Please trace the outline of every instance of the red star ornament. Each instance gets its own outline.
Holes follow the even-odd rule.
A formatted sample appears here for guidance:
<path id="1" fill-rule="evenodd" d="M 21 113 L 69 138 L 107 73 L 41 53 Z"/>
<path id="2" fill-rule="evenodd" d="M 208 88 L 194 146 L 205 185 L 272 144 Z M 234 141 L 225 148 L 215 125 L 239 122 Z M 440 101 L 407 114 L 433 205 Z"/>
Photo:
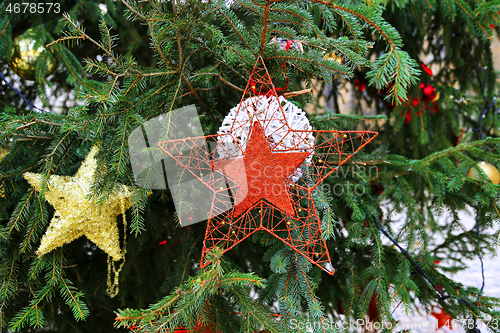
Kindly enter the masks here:
<path id="1" fill-rule="evenodd" d="M 325 240 L 322 234 L 321 212 L 317 210 L 313 198 L 320 183 L 377 136 L 378 132 L 362 131 L 335 131 L 313 130 L 306 127 L 294 128 L 290 126 L 288 109 L 283 109 L 283 98 L 278 95 L 262 59 L 258 57 L 237 112 L 247 113 L 243 121 L 234 121 L 230 133 L 165 141 L 157 143 L 165 152 L 199 181 L 213 192 L 211 210 L 207 214 L 208 221 L 201 260 L 202 269 L 208 265 L 206 253 L 217 246 L 225 253 L 257 231 L 264 230 L 285 243 L 312 263 L 330 274 L 334 274 Z M 248 136 L 242 136 L 238 129 L 248 129 Z M 209 151 L 206 142 L 212 142 L 214 148 Z M 264 111 L 261 105 L 268 105 Z M 271 110 L 271 105 L 279 106 Z M 281 139 L 275 141 L 276 135 Z"/>
<path id="2" fill-rule="evenodd" d="M 296 216 L 292 205 L 292 201 L 285 182 L 292 172 L 296 170 L 311 153 L 305 152 L 273 152 L 262 128 L 258 121 L 255 121 L 252 126 L 252 132 L 245 153 L 244 157 L 237 158 L 229 160 L 214 161 L 214 169 L 219 171 L 238 184 L 238 189 L 235 194 L 235 200 L 233 214 L 233 218 L 236 218 L 259 202 L 259 200 L 264 199 L 286 214 L 292 216 Z"/>

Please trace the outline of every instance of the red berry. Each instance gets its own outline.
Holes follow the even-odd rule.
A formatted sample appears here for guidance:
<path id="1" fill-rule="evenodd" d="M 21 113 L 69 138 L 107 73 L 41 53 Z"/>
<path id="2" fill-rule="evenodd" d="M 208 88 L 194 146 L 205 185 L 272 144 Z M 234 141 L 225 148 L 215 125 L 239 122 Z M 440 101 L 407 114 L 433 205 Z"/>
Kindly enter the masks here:
<path id="1" fill-rule="evenodd" d="M 433 74 L 432 70 L 429 68 L 423 63 L 421 63 L 421 66 L 424 71 L 430 76 L 434 75 Z"/>
<path id="2" fill-rule="evenodd" d="M 167 243 L 167 241 L 165 240 L 161 242 L 160 241 L 159 245 L 166 245 Z"/>
<path id="3" fill-rule="evenodd" d="M 490 28 L 492 28 L 493 29 L 495 25 L 494 24 L 490 24 Z"/>
<path id="4" fill-rule="evenodd" d="M 430 95 L 434 93 L 436 89 L 431 85 L 428 85 L 423 88 L 423 94 L 426 95 Z"/>
<path id="5" fill-rule="evenodd" d="M 423 98 L 424 100 L 433 102 L 437 100 L 438 98 L 438 93 L 436 92 L 436 88 L 431 85 L 425 85 L 422 90 Z"/>
<path id="6" fill-rule="evenodd" d="M 435 264 L 440 264 L 440 261 L 439 260 L 435 260 L 434 263 Z"/>
<path id="7" fill-rule="evenodd" d="M 419 100 L 417 99 L 412 99 L 412 102 L 414 106 L 417 106 L 419 104 Z"/>
<path id="8" fill-rule="evenodd" d="M 421 89 L 425 87 L 425 84 L 423 83 L 421 83 L 419 87 Z"/>
<path id="9" fill-rule="evenodd" d="M 412 118 L 411 117 L 411 112 L 408 112 L 405 116 L 405 121 L 403 122 L 408 123 L 410 122 Z"/>

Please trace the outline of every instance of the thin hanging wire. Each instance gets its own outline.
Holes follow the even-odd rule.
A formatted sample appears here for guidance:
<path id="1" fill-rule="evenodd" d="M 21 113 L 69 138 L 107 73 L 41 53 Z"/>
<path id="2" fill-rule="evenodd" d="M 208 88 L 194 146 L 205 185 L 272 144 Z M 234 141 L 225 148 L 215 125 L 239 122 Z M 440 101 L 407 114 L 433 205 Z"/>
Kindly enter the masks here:
<path id="1" fill-rule="evenodd" d="M 19 90 L 18 90 L 11 84 L 10 83 L 0 71 L 0 76 L 9 88 L 13 89 L 23 100 L 28 106 L 31 111 L 44 112 L 50 112 L 45 110 L 44 110 L 37 107 L 30 101 L 23 96 L 20 92 Z"/>

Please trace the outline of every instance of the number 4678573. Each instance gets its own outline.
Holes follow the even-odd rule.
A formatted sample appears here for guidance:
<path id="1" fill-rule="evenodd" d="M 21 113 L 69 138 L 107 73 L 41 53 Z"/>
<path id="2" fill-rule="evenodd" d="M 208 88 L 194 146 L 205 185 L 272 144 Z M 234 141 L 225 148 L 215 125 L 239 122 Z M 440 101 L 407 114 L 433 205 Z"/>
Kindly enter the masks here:
<path id="1" fill-rule="evenodd" d="M 33 14 L 38 13 L 38 14 L 47 13 L 60 13 L 61 9 L 60 7 L 60 3 L 53 3 L 47 2 L 49 3 L 17 3 L 13 4 L 11 3 L 6 7 L 6 12 L 12 13 L 29 13 Z"/>

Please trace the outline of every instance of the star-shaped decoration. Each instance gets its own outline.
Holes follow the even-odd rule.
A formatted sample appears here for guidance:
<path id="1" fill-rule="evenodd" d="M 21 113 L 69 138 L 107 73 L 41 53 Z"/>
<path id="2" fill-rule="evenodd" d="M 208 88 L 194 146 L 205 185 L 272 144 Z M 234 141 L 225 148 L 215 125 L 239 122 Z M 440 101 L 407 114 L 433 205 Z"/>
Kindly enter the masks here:
<path id="1" fill-rule="evenodd" d="M 54 215 L 37 251 L 37 255 L 43 255 L 82 236 L 85 236 L 115 260 L 120 260 L 123 256 L 120 249 L 117 217 L 131 207 L 131 199 L 132 191 L 129 187 L 122 185 L 103 202 L 98 204 L 93 199 L 89 199 L 93 178 L 97 165 L 95 157 L 98 149 L 94 146 L 84 161 L 78 171 L 73 177 L 65 176 L 51 175 L 47 181 L 47 188 L 45 194 L 45 198 L 55 209 Z M 43 174 L 25 173 L 24 178 L 39 192 L 42 184 Z"/>
<path id="2" fill-rule="evenodd" d="M 215 170 L 219 171 L 238 184 L 238 189 L 235 194 L 235 200 L 233 214 L 234 219 L 246 211 L 262 199 L 264 199 L 288 215 L 295 216 L 290 195 L 287 190 L 285 182 L 292 172 L 296 170 L 309 155 L 309 152 L 272 152 L 270 145 L 259 122 L 255 121 L 253 125 L 253 129 L 248 144 L 247 148 L 243 157 L 227 160 L 218 160 L 214 161 Z"/>
<path id="3" fill-rule="evenodd" d="M 246 122 L 234 122 L 228 133 L 158 142 L 159 146 L 182 167 L 193 175 L 201 184 L 212 190 L 211 211 L 206 213 L 208 221 L 201 262 L 202 268 L 207 266 L 206 255 L 212 248 L 219 247 L 225 253 L 257 231 L 265 230 L 327 272 L 333 274 L 327 246 L 322 234 L 322 213 L 317 210 L 313 197 L 320 183 L 372 140 L 379 133 L 367 131 L 325 131 L 291 127 L 287 119 L 287 114 L 279 102 L 278 110 L 272 110 L 264 115 L 258 105 L 270 105 L 269 100 L 278 101 L 278 96 L 263 61 L 259 56 L 249 80 L 240 105 L 245 101 L 252 103 L 252 112 L 240 107 L 239 112 L 249 112 Z M 243 128 L 249 128 L 250 134 L 244 138 L 234 133 Z M 280 141 L 272 141 L 270 133 L 279 133 Z M 212 151 L 207 150 L 207 141 L 215 141 Z"/>

